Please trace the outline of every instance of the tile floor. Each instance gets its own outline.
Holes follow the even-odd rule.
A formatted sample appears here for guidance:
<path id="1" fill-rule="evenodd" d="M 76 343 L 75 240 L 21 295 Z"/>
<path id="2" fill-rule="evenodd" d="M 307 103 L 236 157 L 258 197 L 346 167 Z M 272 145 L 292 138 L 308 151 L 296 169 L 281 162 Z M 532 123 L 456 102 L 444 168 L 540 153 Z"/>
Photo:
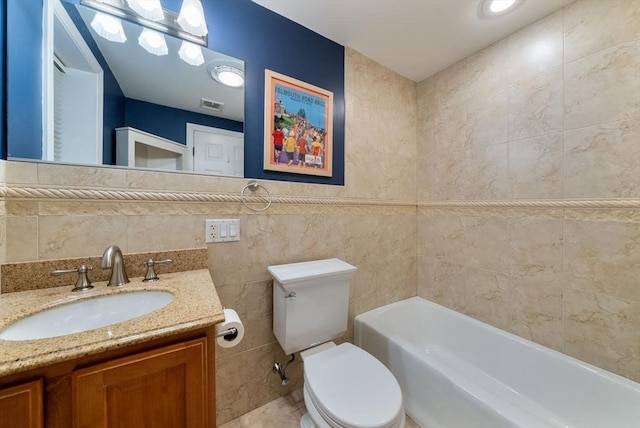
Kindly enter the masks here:
<path id="1" fill-rule="evenodd" d="M 277 399 L 220 426 L 219 428 L 297 428 L 301 417 L 306 412 L 301 388 L 288 395 Z M 405 428 L 421 428 L 413 421 L 407 417 Z"/>

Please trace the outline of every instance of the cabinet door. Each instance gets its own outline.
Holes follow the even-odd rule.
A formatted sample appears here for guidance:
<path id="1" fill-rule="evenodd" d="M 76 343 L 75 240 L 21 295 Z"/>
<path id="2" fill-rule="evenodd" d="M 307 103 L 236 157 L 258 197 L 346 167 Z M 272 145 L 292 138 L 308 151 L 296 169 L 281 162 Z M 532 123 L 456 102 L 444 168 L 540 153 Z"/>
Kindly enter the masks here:
<path id="1" fill-rule="evenodd" d="M 195 340 L 150 351 L 75 371 L 72 375 L 72 405 L 74 428 L 206 428 L 207 421 L 206 338 Z"/>
<path id="2" fill-rule="evenodd" d="M 43 428 L 43 391 L 42 380 L 35 381 L 0 390 L 0 428 Z"/>

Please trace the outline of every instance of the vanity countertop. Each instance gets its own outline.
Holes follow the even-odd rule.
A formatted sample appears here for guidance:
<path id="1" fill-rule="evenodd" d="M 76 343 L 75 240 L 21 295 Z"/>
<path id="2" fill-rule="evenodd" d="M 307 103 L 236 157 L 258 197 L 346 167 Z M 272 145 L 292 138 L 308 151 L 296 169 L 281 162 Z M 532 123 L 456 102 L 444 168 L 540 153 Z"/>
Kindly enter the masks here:
<path id="1" fill-rule="evenodd" d="M 19 319 L 50 307 L 98 296 L 137 291 L 167 291 L 174 294 L 174 299 L 170 304 L 149 314 L 120 323 L 84 332 L 58 337 L 34 340 L 16 341 L 0 340 L 0 377 L 60 362 L 173 335 L 192 330 L 209 327 L 224 320 L 223 310 L 208 269 L 162 274 L 158 282 L 144 283 L 141 277 L 130 279 L 130 283 L 118 288 L 106 286 L 106 282 L 96 282 L 92 290 L 76 293 L 71 292 L 72 285 L 69 286 L 0 294 L 0 330 Z"/>

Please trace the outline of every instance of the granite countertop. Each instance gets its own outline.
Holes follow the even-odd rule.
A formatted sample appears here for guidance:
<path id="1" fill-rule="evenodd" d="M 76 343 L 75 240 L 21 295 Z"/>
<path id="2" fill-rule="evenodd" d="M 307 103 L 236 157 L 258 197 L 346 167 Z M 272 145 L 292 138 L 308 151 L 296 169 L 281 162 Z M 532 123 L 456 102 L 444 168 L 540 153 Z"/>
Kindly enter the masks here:
<path id="1" fill-rule="evenodd" d="M 105 282 L 96 282 L 92 290 L 76 293 L 70 291 L 74 286 L 52 288 L 0 294 L 0 331 L 16 320 L 48 308 L 97 296 L 138 291 L 167 291 L 174 294 L 174 300 L 166 306 L 149 314 L 120 323 L 80 333 L 51 338 L 21 341 L 0 340 L 0 377 L 60 362 L 156 339 L 195 329 L 210 327 L 224 320 L 223 310 L 208 269 L 189 271 L 161 274 L 158 282 L 144 283 L 141 278 L 130 278 L 130 283 L 120 287 L 107 287 Z"/>

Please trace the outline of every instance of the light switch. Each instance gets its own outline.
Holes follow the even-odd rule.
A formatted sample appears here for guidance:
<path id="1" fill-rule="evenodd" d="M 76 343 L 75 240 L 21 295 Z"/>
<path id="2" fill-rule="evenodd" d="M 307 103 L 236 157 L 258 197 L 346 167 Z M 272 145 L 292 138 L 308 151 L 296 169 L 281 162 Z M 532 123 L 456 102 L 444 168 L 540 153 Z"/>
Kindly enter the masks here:
<path id="1" fill-rule="evenodd" d="M 240 229 L 239 219 L 209 219 L 205 221 L 205 242 L 208 243 L 220 242 L 239 241 Z"/>

